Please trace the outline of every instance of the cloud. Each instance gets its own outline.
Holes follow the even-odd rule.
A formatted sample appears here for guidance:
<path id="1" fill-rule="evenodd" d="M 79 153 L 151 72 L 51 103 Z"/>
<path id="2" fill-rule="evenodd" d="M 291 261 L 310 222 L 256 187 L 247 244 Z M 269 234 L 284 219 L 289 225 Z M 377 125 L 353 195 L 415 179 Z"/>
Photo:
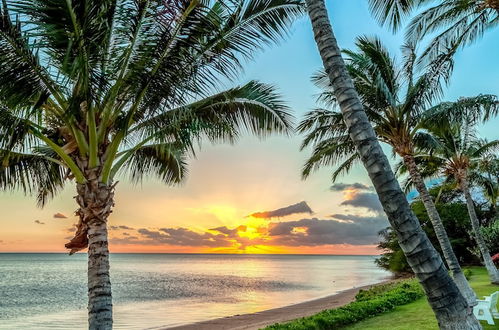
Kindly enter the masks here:
<path id="1" fill-rule="evenodd" d="M 53 218 L 57 218 L 61 219 L 68 218 L 67 216 L 59 212 L 59 213 L 54 214 L 53 217 Z"/>
<path id="2" fill-rule="evenodd" d="M 373 188 L 363 184 L 359 183 L 348 184 L 342 183 L 335 183 L 337 184 L 333 184 L 330 188 L 331 191 L 335 191 L 354 190 L 372 190 Z"/>
<path id="3" fill-rule="evenodd" d="M 126 226 L 127 225 L 113 225 L 109 226 L 109 229 L 112 230 L 135 230 L 134 228 Z"/>
<path id="4" fill-rule="evenodd" d="M 285 207 L 278 209 L 270 211 L 257 212 L 249 215 L 256 218 L 263 218 L 267 219 L 277 217 L 282 217 L 295 214 L 300 214 L 304 213 L 313 214 L 313 211 L 305 201 Z"/>
<path id="5" fill-rule="evenodd" d="M 234 237 L 238 236 L 237 234 L 239 231 L 244 232 L 247 230 L 247 226 L 243 225 L 241 225 L 233 229 L 229 229 L 229 228 L 225 226 L 209 229 L 211 231 L 215 231 L 226 235 L 229 237 Z"/>
<path id="6" fill-rule="evenodd" d="M 186 228 L 162 228 L 157 231 L 152 231 L 145 228 L 136 230 L 147 239 L 146 244 L 163 244 L 181 246 L 187 246 L 198 247 L 202 246 L 209 247 L 222 247 L 231 246 L 232 244 L 225 235 L 219 234 L 216 235 L 208 232 L 202 233 L 198 233 Z"/>
<path id="7" fill-rule="evenodd" d="M 381 216 L 371 217 L 363 217 L 347 215 L 343 219 L 333 220 L 323 220 L 315 218 L 288 222 L 274 223 L 270 224 L 269 236 L 272 237 L 272 245 L 291 246 L 313 246 L 337 244 L 366 245 L 378 242 L 378 232 L 388 226 L 387 219 Z"/>
<path id="8" fill-rule="evenodd" d="M 126 236 L 128 237 L 118 238 L 111 238 L 109 239 L 110 243 L 115 244 L 121 244 L 125 245 L 134 244 L 139 244 L 147 245 L 147 243 L 145 244 L 144 241 L 140 240 L 139 237 L 135 236 Z"/>
<path id="9" fill-rule="evenodd" d="M 46 224 L 45 223 L 40 221 L 41 220 L 35 220 L 34 223 L 42 225 Z"/>
<path id="10" fill-rule="evenodd" d="M 340 205 L 345 206 L 362 207 L 374 212 L 380 213 L 384 212 L 382 206 L 376 193 L 357 193 L 350 195 L 348 199 L 340 203 Z"/>

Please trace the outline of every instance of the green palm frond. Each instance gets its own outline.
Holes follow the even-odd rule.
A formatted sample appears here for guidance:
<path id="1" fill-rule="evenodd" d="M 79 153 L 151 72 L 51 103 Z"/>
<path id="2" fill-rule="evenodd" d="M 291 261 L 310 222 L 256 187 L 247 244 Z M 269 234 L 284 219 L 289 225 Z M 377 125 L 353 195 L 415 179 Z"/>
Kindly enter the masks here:
<path id="1" fill-rule="evenodd" d="M 52 83 L 45 69 L 41 66 L 39 57 L 31 51 L 29 41 L 21 27 L 21 22 L 17 19 L 13 22 L 11 18 L 11 14 L 4 5 L 0 10 L 0 64 L 0 99 L 5 106 L 12 107 L 18 107 L 21 105 L 38 105 L 46 101 L 49 94 L 48 85 Z"/>
<path id="2" fill-rule="evenodd" d="M 243 60 L 252 59 L 258 50 L 285 37 L 293 21 L 305 11 L 302 0 L 210 0 L 188 1 L 152 0 L 108 0 L 98 1 L 74 0 L 2 0 L 0 11 L 0 133 L 0 148 L 13 154 L 33 155 L 66 169 L 67 175 L 62 180 L 74 177 L 79 184 L 87 182 L 86 173 L 97 168 L 100 182 L 108 185 L 119 169 L 126 168 L 134 181 L 141 181 L 140 169 L 156 174 L 167 183 L 178 183 L 185 172 L 182 153 L 192 152 L 194 144 L 203 140 L 234 142 L 243 134 L 253 134 L 263 138 L 272 133 L 288 134 L 293 131 L 290 111 L 274 87 L 256 81 L 220 92 L 226 83 L 241 71 Z M 40 177 L 24 175 L 24 180 L 32 180 L 32 186 L 42 186 Z M 44 200 L 57 189 L 46 189 L 40 198 Z M 4 182 L 15 184 L 14 174 L 9 172 Z M 24 163 L 19 160 L 12 169 L 21 171 Z M 31 170 L 42 169 L 40 163 Z"/>
<path id="3" fill-rule="evenodd" d="M 283 103 L 276 89 L 272 86 L 255 81 L 251 81 L 244 86 L 233 88 L 179 108 L 171 110 L 142 122 L 131 129 L 142 134 L 141 139 L 153 138 L 160 141 L 169 141 L 173 138 L 188 142 L 193 138 L 206 137 L 214 142 L 223 141 L 234 141 L 243 134 L 253 134 L 264 138 L 270 133 L 290 134 L 292 130 L 292 117 L 289 112 L 289 108 Z"/>
<path id="4" fill-rule="evenodd" d="M 422 0 L 369 0 L 370 9 L 377 20 L 382 24 L 388 24 L 395 32 L 399 29 L 403 20 L 419 3 L 423 3 L 428 1 Z"/>
<path id="5" fill-rule="evenodd" d="M 128 173 L 131 180 L 136 183 L 141 182 L 143 178 L 149 175 L 154 175 L 166 184 L 180 184 L 185 177 L 187 172 L 187 161 L 185 151 L 182 146 L 177 145 L 170 143 L 164 143 L 162 144 L 146 145 L 136 149 L 128 160 L 123 170 Z"/>
<path id="6" fill-rule="evenodd" d="M 302 177 L 306 178 L 313 172 L 325 166 L 329 166 L 336 167 L 336 166 L 343 167 L 342 172 L 347 169 L 350 169 L 354 160 L 350 160 L 355 153 L 356 155 L 356 149 L 348 134 L 347 135 L 339 136 L 320 141 L 314 145 L 312 155 L 307 160 L 302 169 Z M 342 162 L 346 162 L 350 165 L 343 165 Z"/>
<path id="7" fill-rule="evenodd" d="M 64 184 L 64 178 L 63 167 L 41 155 L 31 154 L 27 154 L 12 152 L 5 150 L 0 150 L 0 158 L 1 162 L 0 169 L 0 188 L 3 190 L 12 190 L 19 189 L 28 194 L 37 194 L 38 205 L 42 206 L 46 203 L 47 199 L 53 197 L 57 192 L 61 190 Z"/>
<path id="8" fill-rule="evenodd" d="M 441 0 L 436 4 L 426 9 L 415 17 L 410 23 L 408 27 L 406 37 L 410 40 L 421 40 L 428 35 L 437 34 L 430 42 L 428 47 L 425 51 L 423 57 L 433 58 L 439 53 L 444 52 L 451 48 L 467 46 L 483 36 L 486 31 L 496 26 L 499 19 L 499 12 L 494 8 L 479 0 L 462 1 L 448 0 Z"/>

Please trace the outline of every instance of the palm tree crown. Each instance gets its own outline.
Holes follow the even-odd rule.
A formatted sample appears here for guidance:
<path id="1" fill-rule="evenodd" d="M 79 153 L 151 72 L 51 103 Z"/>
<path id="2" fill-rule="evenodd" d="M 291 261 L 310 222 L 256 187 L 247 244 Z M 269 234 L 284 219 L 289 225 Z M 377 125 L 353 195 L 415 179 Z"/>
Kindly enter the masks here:
<path id="1" fill-rule="evenodd" d="M 415 65 L 417 58 L 415 45 L 404 45 L 403 50 L 404 56 L 402 65 L 398 65 L 378 38 L 359 37 L 357 41 L 358 52 L 346 50 L 348 68 L 367 114 L 379 139 L 392 147 L 394 152 L 401 156 L 413 153 L 415 145 L 428 142 L 427 134 L 421 130 L 420 122 L 423 114 L 442 94 L 443 83 L 448 80 L 453 63 L 449 55 L 443 55 L 422 74 L 418 74 Z M 314 170 L 324 165 L 339 165 L 333 174 L 333 180 L 350 169 L 359 159 L 350 140 L 340 113 L 335 110 L 319 109 L 309 112 L 299 126 L 301 132 L 307 133 L 301 148 L 313 145 L 313 153 L 304 166 L 303 175 L 307 176 Z M 319 73 L 312 79 L 326 91 L 319 98 L 329 107 L 336 105 L 336 101 L 331 95 L 330 88 L 323 73 Z"/>
<path id="2" fill-rule="evenodd" d="M 71 178 L 81 184 L 93 178 L 106 185 L 110 185 L 119 171 L 127 171 L 135 182 L 145 175 L 154 174 L 167 184 L 179 183 L 185 175 L 185 157 L 196 139 L 205 137 L 213 141 L 234 141 L 241 133 L 249 132 L 264 136 L 270 132 L 287 132 L 290 128 L 290 114 L 274 87 L 254 81 L 242 86 L 220 92 L 222 79 L 234 77 L 241 67 L 241 60 L 252 56 L 261 46 L 278 40 L 295 17 L 302 12 L 300 0 L 207 1 L 164 0 L 46 1 L 3 0 L 0 16 L 0 120 L 3 171 L 0 175 L 0 186 L 5 189 L 20 188 L 27 192 L 38 192 L 38 200 L 41 205 Z"/>
<path id="3" fill-rule="evenodd" d="M 410 22 L 407 28 L 406 35 L 407 39 L 413 42 L 421 40 L 430 35 L 432 39 L 424 53 L 423 58 L 433 59 L 441 53 L 471 44 L 483 36 L 486 31 L 496 27 L 499 16 L 499 0 L 440 0 L 436 1 L 432 0 L 370 0 L 371 9 L 374 15 L 382 24 L 386 23 L 395 30 L 399 29 L 405 17 L 417 8 L 424 7 L 423 11 L 417 14 Z"/>

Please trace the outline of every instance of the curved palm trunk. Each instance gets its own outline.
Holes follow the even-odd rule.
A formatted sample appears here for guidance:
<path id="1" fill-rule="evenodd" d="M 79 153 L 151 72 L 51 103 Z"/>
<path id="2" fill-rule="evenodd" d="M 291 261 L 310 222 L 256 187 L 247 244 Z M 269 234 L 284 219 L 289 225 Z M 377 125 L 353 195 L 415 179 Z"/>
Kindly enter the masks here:
<path id="1" fill-rule="evenodd" d="M 80 217 L 81 224 L 87 232 L 88 240 L 88 319 L 89 329 L 94 330 L 105 330 L 112 329 L 113 322 L 112 313 L 112 303 L 111 286 L 109 270 L 109 258 L 107 224 L 107 220 L 113 206 L 114 187 L 100 183 L 97 177 L 98 169 L 84 171 L 87 173 L 87 183 L 77 185 L 77 193 L 76 200 L 80 207 L 77 213 Z"/>
<path id="2" fill-rule="evenodd" d="M 371 179 L 390 222 L 397 235 L 399 243 L 407 258 L 408 262 L 425 290 L 429 302 L 434 311 L 441 329 L 481 329 L 480 325 L 471 312 L 466 301 L 449 275 L 440 257 L 421 228 L 418 220 L 413 214 L 384 154 L 361 104 L 359 97 L 348 74 L 328 18 L 324 0 L 306 0 L 308 11 L 312 25 L 316 42 L 326 71 L 328 75 L 341 109 L 352 140 Z"/>
<path id="3" fill-rule="evenodd" d="M 484 263 L 490 277 L 491 283 L 499 285 L 499 272 L 493 262 L 489 251 L 487 246 L 481 234 L 480 230 L 480 226 L 478 218 L 476 214 L 474 203 L 470 193 L 467 177 L 464 174 L 460 181 L 460 187 L 464 194 L 471 223 L 472 225 L 473 233 L 481 254 Z"/>
<path id="4" fill-rule="evenodd" d="M 411 178 L 419 194 L 427 212 L 442 250 L 445 259 L 453 275 L 454 280 L 462 294 L 471 306 L 476 305 L 476 295 L 470 286 L 463 273 L 453 249 L 439 214 L 433 201 L 422 178 L 414 158 L 412 155 L 404 155 L 403 160 L 409 172 Z"/>

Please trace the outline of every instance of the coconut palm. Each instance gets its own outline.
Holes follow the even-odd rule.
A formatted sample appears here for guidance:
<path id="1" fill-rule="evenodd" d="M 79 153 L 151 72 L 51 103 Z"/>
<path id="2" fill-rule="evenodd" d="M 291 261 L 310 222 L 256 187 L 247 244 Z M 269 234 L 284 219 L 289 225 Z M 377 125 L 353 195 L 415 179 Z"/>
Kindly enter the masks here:
<path id="1" fill-rule="evenodd" d="M 112 325 L 112 307 L 107 228 L 107 219 L 112 211 L 117 173 L 128 173 L 133 181 L 137 182 L 147 175 L 154 175 L 167 184 L 178 184 L 185 176 L 187 155 L 192 154 L 196 141 L 206 138 L 212 141 L 235 141 L 239 135 L 247 132 L 265 136 L 270 132 L 285 133 L 290 130 L 290 114 L 274 87 L 256 81 L 226 90 L 221 90 L 222 82 L 235 77 L 241 67 L 241 60 L 250 58 L 264 45 L 278 40 L 286 31 L 293 19 L 302 12 L 303 7 L 299 0 L 194 0 L 110 0 L 96 1 L 74 0 L 2 0 L 0 15 L 0 98 L 1 161 L 0 184 L 5 189 L 21 188 L 27 193 L 37 193 L 40 205 L 55 194 L 69 181 L 76 183 L 79 222 L 75 236 L 66 246 L 72 253 L 88 247 L 88 304 L 90 329 L 110 329 Z"/>
<path id="2" fill-rule="evenodd" d="M 464 47 L 471 44 L 483 36 L 485 32 L 496 27 L 499 19 L 499 0 L 374 0 L 370 0 L 371 9 L 376 18 L 382 23 L 388 23 L 395 31 L 400 27 L 405 17 L 419 7 L 424 7 L 423 11 L 411 20 L 407 28 L 406 35 L 407 39 L 411 41 L 421 40 L 427 36 L 432 34 L 432 39 L 423 56 L 432 59 L 448 49 L 458 46 Z"/>
<path id="3" fill-rule="evenodd" d="M 447 69 L 453 65 L 447 56 L 442 57 L 440 61 L 434 63 L 424 74 L 418 75 L 415 71 L 416 54 L 414 45 L 404 45 L 404 62 L 400 67 L 378 38 L 359 37 L 357 41 L 358 51 L 344 51 L 347 56 L 347 67 L 362 101 L 366 113 L 380 141 L 389 145 L 394 153 L 402 158 L 407 168 L 430 218 L 442 251 L 456 283 L 471 305 L 476 304 L 476 296 L 466 280 L 450 242 L 433 200 L 430 195 L 414 159 L 415 145 L 428 146 L 429 139 L 426 133 L 421 130 L 421 119 L 424 112 L 441 94 L 442 83 L 447 77 Z M 352 164 L 360 160 L 345 132 L 347 131 L 344 123 L 341 119 L 323 126 L 323 119 L 330 116 L 340 117 L 337 112 L 320 109 L 309 113 L 298 129 L 303 133 L 307 133 L 302 149 L 314 144 L 313 156 L 306 162 L 303 172 L 305 178 L 314 170 L 327 163 L 338 167 L 332 178 L 335 180 L 339 174 L 350 169 Z M 321 98 L 330 108 L 336 106 L 336 100 L 331 96 L 330 86 L 324 73 L 320 73 L 313 78 L 325 91 Z M 490 107 L 494 102 L 494 96 L 480 96 L 476 101 L 486 107 Z M 328 135 L 320 134 L 326 130 Z"/>
<path id="4" fill-rule="evenodd" d="M 491 153 L 482 157 L 476 167 L 471 169 L 469 176 L 469 179 L 472 184 L 479 186 L 482 190 L 484 196 L 490 204 L 490 210 L 495 216 L 497 213 L 497 208 L 499 201 L 499 158 L 497 154 Z"/>
<path id="5" fill-rule="evenodd" d="M 416 157 L 417 162 L 424 168 L 423 172 L 426 177 L 442 177 L 451 182 L 455 182 L 463 194 L 466 202 L 474 236 L 492 283 L 499 284 L 499 273 L 492 260 L 488 249 L 482 236 L 479 223 L 471 193 L 470 179 L 477 176 L 469 173 L 477 172 L 491 154 L 496 153 L 499 148 L 499 140 L 487 141 L 477 137 L 476 126 L 479 122 L 477 114 L 482 111 L 476 111 L 481 107 L 471 108 L 470 104 L 474 104 L 473 98 L 464 98 L 454 102 L 447 102 L 436 106 L 429 111 L 431 118 L 426 122 L 425 127 L 431 135 L 433 140 L 431 153 L 420 151 Z M 446 120 L 435 119 L 437 114 L 441 114 Z"/>
<path id="6" fill-rule="evenodd" d="M 472 314 L 467 302 L 447 272 L 442 260 L 422 229 L 417 218 L 413 214 L 404 194 L 399 185 L 383 152 L 350 77 L 330 23 L 324 0 L 307 0 L 306 3 L 315 38 L 323 64 L 342 114 L 327 119 L 331 121 L 344 120 L 349 134 L 344 131 L 339 140 L 351 138 L 352 142 L 351 146 L 356 150 L 372 181 L 385 212 L 396 234 L 401 247 L 411 267 L 421 283 L 427 295 L 430 304 L 442 329 L 481 329 L 480 325 Z"/>

